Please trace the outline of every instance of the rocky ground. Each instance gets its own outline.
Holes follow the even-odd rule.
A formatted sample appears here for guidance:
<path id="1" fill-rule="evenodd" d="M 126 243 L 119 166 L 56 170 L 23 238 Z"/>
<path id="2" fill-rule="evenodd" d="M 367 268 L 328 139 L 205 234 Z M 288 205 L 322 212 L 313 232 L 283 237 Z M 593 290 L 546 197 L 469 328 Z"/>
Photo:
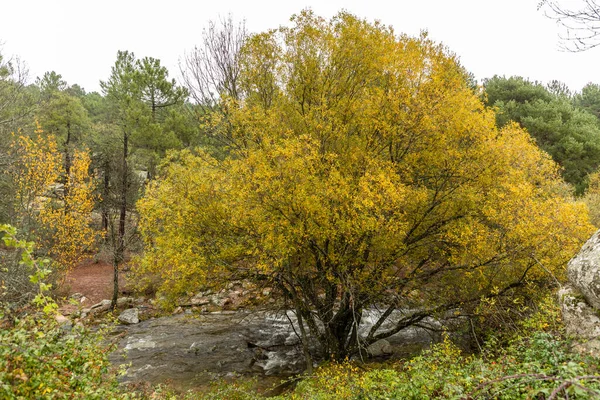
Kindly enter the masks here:
<path id="1" fill-rule="evenodd" d="M 295 315 L 290 311 L 281 310 L 273 300 L 269 288 L 260 288 L 245 282 L 233 282 L 225 289 L 218 291 L 207 289 L 189 297 L 180 299 L 176 308 L 168 314 L 155 307 L 155 299 L 132 296 L 127 284 L 127 272 L 121 274 L 121 286 L 125 292 L 119 297 L 116 326 L 110 337 L 118 343 L 118 349 L 110 355 L 113 364 L 127 364 L 127 372 L 122 380 L 135 383 L 168 383 L 181 390 L 206 385 L 216 379 L 236 379 L 241 376 L 260 376 L 261 383 L 271 385 L 282 378 L 303 371 L 304 363 Z M 73 323 L 99 320 L 109 311 L 112 292 L 112 267 L 105 263 L 86 262 L 69 273 L 63 292 L 71 301 L 60 308 L 66 322 Z M 420 349 L 437 339 L 421 328 L 413 328 L 370 346 L 369 351 L 374 357 L 401 357 Z M 366 314 L 361 330 L 369 329 L 378 316 Z"/>

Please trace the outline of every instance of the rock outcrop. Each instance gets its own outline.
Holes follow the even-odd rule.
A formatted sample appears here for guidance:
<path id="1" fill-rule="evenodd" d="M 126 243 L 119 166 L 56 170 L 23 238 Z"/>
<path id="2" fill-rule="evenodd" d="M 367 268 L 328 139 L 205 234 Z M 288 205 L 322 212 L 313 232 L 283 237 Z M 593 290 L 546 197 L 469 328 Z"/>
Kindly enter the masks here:
<path id="1" fill-rule="evenodd" d="M 586 242 L 580 251 L 568 264 L 568 273 L 569 283 L 560 289 L 558 294 L 564 323 L 568 334 L 576 338 L 577 342 L 574 346 L 575 350 L 595 356 L 600 358 L 600 234 L 600 229 Z"/>
<path id="2" fill-rule="evenodd" d="M 157 318 L 151 318 L 134 325 L 119 325 L 114 332 L 121 337 L 117 351 L 109 356 L 114 364 L 128 364 L 127 373 L 120 379 L 131 382 L 150 382 L 154 384 L 163 383 L 168 380 L 178 385 L 228 377 L 233 374 L 261 376 L 261 380 L 268 376 L 284 376 L 301 372 L 305 366 L 302 347 L 298 335 L 299 329 L 295 315 L 292 311 L 282 312 L 256 311 L 219 311 L 215 312 L 187 314 L 183 312 L 174 315 Z M 430 345 L 434 339 L 424 328 L 412 327 L 371 345 L 367 350 L 371 357 L 389 357 L 393 354 L 408 355 Z M 367 310 L 361 331 L 368 332 L 378 315 L 378 310 Z M 316 351 L 317 343 L 309 340 L 309 349 Z M 403 314 L 399 311 L 391 317 L 398 318 Z"/>
<path id="3" fill-rule="evenodd" d="M 585 298 L 588 304 L 596 309 L 600 309 L 600 229 L 586 242 L 580 251 L 568 264 L 568 277 L 570 282 Z"/>
<path id="4" fill-rule="evenodd" d="M 559 290 L 559 296 L 563 320 L 568 334 L 578 339 L 573 348 L 578 352 L 592 355 L 596 357 L 600 357 L 600 321 L 597 310 L 590 306 L 582 295 L 569 284 Z"/>

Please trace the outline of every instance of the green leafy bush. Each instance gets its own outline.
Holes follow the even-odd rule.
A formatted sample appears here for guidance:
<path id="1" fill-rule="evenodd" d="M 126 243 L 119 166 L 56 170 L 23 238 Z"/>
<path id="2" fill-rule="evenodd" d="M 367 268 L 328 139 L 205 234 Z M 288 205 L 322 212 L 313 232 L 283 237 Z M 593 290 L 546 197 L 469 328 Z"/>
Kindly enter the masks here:
<path id="1" fill-rule="evenodd" d="M 46 294 L 51 286 L 45 283 L 45 278 L 50 274 L 49 261 L 35 259 L 33 243 L 18 239 L 16 229 L 7 225 L 0 225 L 0 233 L 5 246 L 20 253 L 19 266 L 29 273 L 29 280 L 35 289 L 32 298 L 32 305 L 19 319 L 3 311 L 7 309 L 7 304 L 0 304 L 0 375 L 0 399 L 125 399 L 131 397 L 119 391 L 116 375 L 110 368 L 107 356 L 111 346 L 105 346 L 100 332 L 92 333 L 82 326 L 60 325 L 55 319 L 57 304 Z"/>
<path id="2" fill-rule="evenodd" d="M 69 331 L 48 317 L 30 315 L 19 320 L 9 329 L 0 330 L 0 399 L 97 399 L 126 398 L 118 392 L 116 376 L 110 367 L 107 357 L 109 348 L 101 345 L 102 337 L 97 333 L 92 333 L 81 327 L 74 327 Z"/>

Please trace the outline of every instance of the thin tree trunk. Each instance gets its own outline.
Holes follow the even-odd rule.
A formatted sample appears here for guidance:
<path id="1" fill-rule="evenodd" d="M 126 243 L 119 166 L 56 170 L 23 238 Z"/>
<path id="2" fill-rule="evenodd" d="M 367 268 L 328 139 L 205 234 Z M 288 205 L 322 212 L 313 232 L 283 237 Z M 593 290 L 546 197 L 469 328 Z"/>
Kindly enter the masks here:
<path id="1" fill-rule="evenodd" d="M 127 205 L 128 179 L 128 166 L 127 162 L 128 154 L 128 134 L 124 132 L 123 141 L 122 176 L 122 182 L 120 208 L 119 227 L 114 259 L 113 264 L 114 271 L 113 286 L 113 294 L 111 308 L 115 310 L 117 302 L 119 288 L 118 277 L 118 273 L 119 265 L 124 261 L 125 241 L 125 229 Z"/>
<path id="2" fill-rule="evenodd" d="M 304 325 L 303 321 L 302 314 L 298 306 L 297 305 L 296 311 L 299 327 L 301 334 L 301 340 L 302 344 L 303 352 L 306 362 L 306 372 L 309 376 L 313 374 L 313 361 L 310 352 L 308 344 L 308 337 Z"/>
<path id="3" fill-rule="evenodd" d="M 119 229 L 118 236 L 119 240 L 118 245 L 123 252 L 124 248 L 126 215 L 127 205 L 128 179 L 128 165 L 127 161 L 128 153 L 128 135 L 125 133 L 124 138 L 123 156 L 122 163 L 123 167 L 122 176 L 121 201 L 120 208 Z"/>
<path id="4" fill-rule="evenodd" d="M 71 138 L 71 127 L 70 122 L 67 122 L 67 136 L 65 144 L 65 179 L 63 191 L 63 199 L 65 200 L 65 214 L 68 210 L 69 205 L 66 203 L 66 199 L 68 198 L 70 187 L 69 189 L 70 182 L 71 160 L 70 149 L 69 149 Z"/>
<path id="5" fill-rule="evenodd" d="M 106 160 L 104 167 L 104 177 L 103 188 L 102 211 L 102 229 L 107 235 L 108 231 L 108 226 L 109 220 L 108 216 L 109 210 L 108 202 L 110 191 L 109 193 L 110 187 L 110 162 Z"/>
<path id="6" fill-rule="evenodd" d="M 117 305 L 119 285 L 119 254 L 115 253 L 113 259 L 113 294 L 111 302 L 111 310 L 115 310 Z"/>

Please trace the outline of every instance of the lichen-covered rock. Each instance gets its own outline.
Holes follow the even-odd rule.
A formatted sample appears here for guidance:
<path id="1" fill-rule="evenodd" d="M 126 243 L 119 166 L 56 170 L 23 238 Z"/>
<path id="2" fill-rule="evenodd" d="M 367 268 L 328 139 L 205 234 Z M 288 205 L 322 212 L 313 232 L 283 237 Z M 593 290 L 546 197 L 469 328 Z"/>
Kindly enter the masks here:
<path id="1" fill-rule="evenodd" d="M 600 229 L 586 242 L 580 251 L 568 264 L 568 278 L 571 283 L 585 298 L 588 304 L 597 309 L 600 309 Z"/>
<path id="2" fill-rule="evenodd" d="M 574 336 L 585 339 L 594 339 L 600 337 L 600 317 L 598 317 L 596 310 L 587 304 L 583 296 L 575 289 L 568 284 L 559 290 L 558 294 L 560 299 L 561 309 L 567 333 Z"/>
<path id="3" fill-rule="evenodd" d="M 581 353 L 586 353 L 598 357 L 600 356 L 600 319 L 596 310 L 589 305 L 583 295 L 570 285 L 567 285 L 560 289 L 558 294 L 564 323 L 568 334 L 574 336 L 578 342 L 574 345 L 574 349 Z"/>

